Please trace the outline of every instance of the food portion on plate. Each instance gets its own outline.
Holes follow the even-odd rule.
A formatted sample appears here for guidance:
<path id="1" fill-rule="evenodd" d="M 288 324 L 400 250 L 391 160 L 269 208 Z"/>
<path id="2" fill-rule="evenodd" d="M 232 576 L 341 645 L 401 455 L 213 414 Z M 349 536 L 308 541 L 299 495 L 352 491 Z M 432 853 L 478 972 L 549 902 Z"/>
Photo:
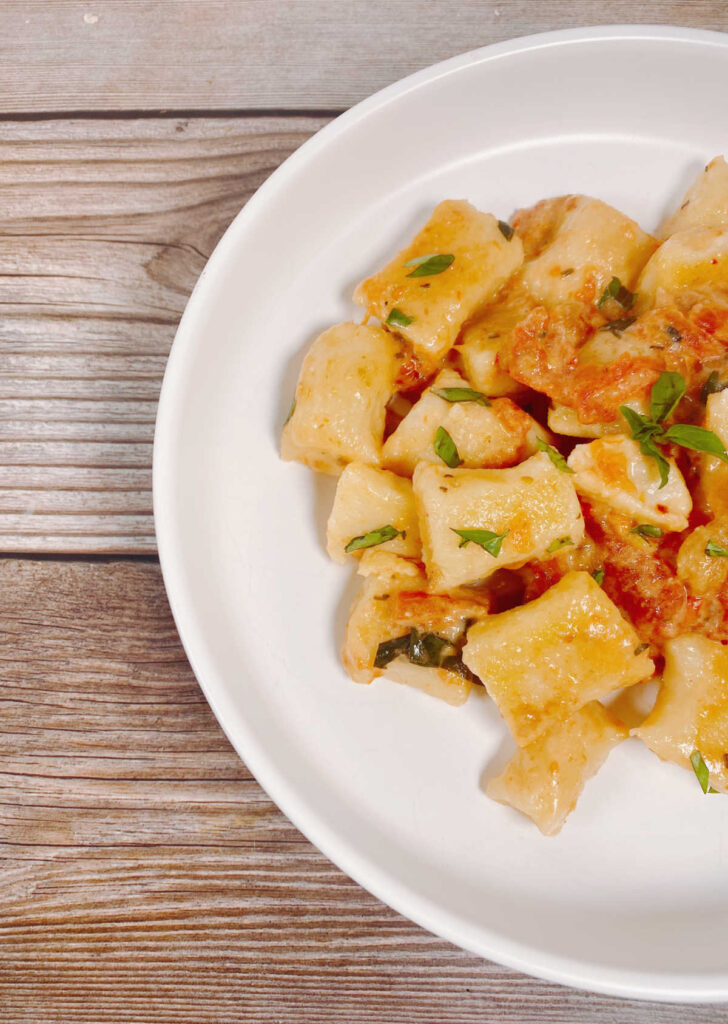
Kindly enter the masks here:
<path id="1" fill-rule="evenodd" d="M 351 678 L 364 683 L 382 675 L 458 706 L 475 690 L 493 700 L 519 749 L 503 771 L 485 786 L 489 795 L 526 813 L 546 835 L 557 832 L 611 749 L 632 733 L 660 757 L 694 771 L 703 792 L 728 792 L 728 184 L 728 166 L 720 156 L 711 162 L 655 237 L 603 201 L 575 194 L 541 201 L 505 222 L 462 201 L 443 201 L 407 247 L 355 289 L 354 301 L 364 308 L 365 322 L 334 325 L 314 341 L 304 360 L 282 443 L 282 455 L 339 478 L 327 532 L 327 551 L 337 563 L 356 558 L 363 584 L 348 621 L 342 661 Z M 626 714 L 630 688 L 655 677 L 661 682 L 653 709 L 639 723 Z"/>

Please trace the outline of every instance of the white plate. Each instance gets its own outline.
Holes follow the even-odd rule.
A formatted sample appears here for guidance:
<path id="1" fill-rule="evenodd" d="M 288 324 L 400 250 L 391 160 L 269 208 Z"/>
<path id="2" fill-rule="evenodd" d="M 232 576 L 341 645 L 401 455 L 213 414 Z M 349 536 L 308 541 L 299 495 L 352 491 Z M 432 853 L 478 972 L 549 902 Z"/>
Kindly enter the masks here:
<path id="1" fill-rule="evenodd" d="M 554 33 L 487 47 L 416 74 L 354 108 L 308 142 L 267 181 L 228 230 L 197 284 L 174 343 L 160 402 L 154 461 L 155 515 L 162 568 L 177 626 L 200 684 L 227 735 L 268 792 L 297 826 L 339 866 L 385 902 L 431 930 L 472 951 L 535 975 L 602 992 L 656 999 L 713 1001 L 728 998 L 728 800 L 704 798 L 689 773 L 661 763 L 635 740 L 622 745 L 592 782 L 559 838 L 545 840 L 528 820 L 484 797 L 478 783 L 507 747 L 506 729 L 486 698 L 456 710 L 384 679 L 367 688 L 348 681 L 338 659 L 344 619 L 354 590 L 351 573 L 328 563 L 321 540 L 334 485 L 278 458 L 277 445 L 303 352 L 321 328 L 358 315 L 350 300 L 353 285 L 401 246 L 437 200 L 464 197 L 502 217 L 547 195 L 581 191 L 601 197 L 653 228 L 708 157 L 727 151 L 728 40 L 723 35 L 679 29 L 620 27 Z"/>

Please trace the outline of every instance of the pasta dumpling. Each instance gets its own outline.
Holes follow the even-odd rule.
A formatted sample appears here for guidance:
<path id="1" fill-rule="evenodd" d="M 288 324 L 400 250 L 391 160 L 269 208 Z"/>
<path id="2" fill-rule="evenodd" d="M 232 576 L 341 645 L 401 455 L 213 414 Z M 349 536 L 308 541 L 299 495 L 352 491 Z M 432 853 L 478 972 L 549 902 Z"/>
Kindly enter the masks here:
<path id="1" fill-rule="evenodd" d="M 679 231 L 695 227 L 715 227 L 728 228 L 728 165 L 723 157 L 719 156 L 712 160 L 698 176 L 688 190 L 678 210 L 661 225 L 660 237 L 665 239 Z"/>
<path id="2" fill-rule="evenodd" d="M 371 551 L 362 558 L 358 572 L 366 577 L 364 586 L 354 604 L 347 624 L 343 655 L 344 664 L 353 680 L 367 684 L 380 675 L 418 688 L 451 704 L 462 704 L 470 693 L 474 679 L 462 663 L 460 653 L 468 624 L 489 613 L 490 601 L 486 594 L 463 597 L 431 594 L 425 573 L 415 564 L 393 555 Z"/>
<path id="3" fill-rule="evenodd" d="M 451 201 L 440 202 L 427 223 L 407 247 L 379 272 L 361 283 L 354 292 L 354 300 L 371 315 L 391 324 L 411 343 L 417 355 L 426 363 L 433 364 L 440 360 L 453 345 L 464 322 L 481 306 L 492 301 L 505 283 L 523 262 L 522 245 L 507 226 L 502 230 L 494 216 L 477 211 L 468 201 Z"/>
<path id="4" fill-rule="evenodd" d="M 585 784 L 600 768 L 613 748 L 629 736 L 629 730 L 597 701 L 592 701 L 527 746 L 519 749 L 500 774 L 489 781 L 486 792 L 492 799 L 515 808 L 532 819 L 544 835 L 554 835 L 560 831 L 567 817 L 574 809 Z"/>
<path id="5" fill-rule="evenodd" d="M 466 467 L 496 467 L 513 465 L 537 451 L 537 438 L 547 438 L 546 432 L 533 418 L 508 399 L 495 399 L 486 403 L 485 398 L 463 401 L 452 398 L 471 388 L 469 383 L 453 370 L 446 369 L 441 372 L 385 442 L 382 453 L 382 465 L 400 474 L 411 476 L 417 464 L 423 462 L 443 463 L 436 449 L 435 440 L 438 428 L 445 428 L 454 443 L 460 464 Z"/>
<path id="6" fill-rule="evenodd" d="M 572 301 L 582 302 L 588 305 L 595 304 L 612 278 L 617 277 L 627 287 L 634 281 L 656 245 L 655 241 L 634 222 L 606 203 L 583 196 L 571 196 L 563 200 L 551 229 L 551 236 L 542 250 L 525 266 L 522 277 L 523 284 L 535 299 L 550 305 Z"/>
<path id="7" fill-rule="evenodd" d="M 329 329 L 316 339 L 305 357 L 297 385 L 293 410 L 283 430 L 281 452 L 284 459 L 300 461 L 318 471 L 336 475 L 351 461 L 379 464 L 385 423 L 386 405 L 393 391 L 398 367 L 397 358 L 399 346 L 393 335 L 377 327 L 347 323 Z"/>
<path id="8" fill-rule="evenodd" d="M 673 460 L 668 459 L 669 473 L 666 483 L 662 486 L 660 474 L 656 461 L 642 453 L 637 442 L 621 435 L 602 438 L 576 447 L 566 461 L 572 470 L 574 485 L 578 493 L 592 500 L 600 501 L 633 518 L 635 522 L 652 524 L 664 531 L 681 531 L 687 528 L 692 501 L 683 477 Z"/>
<path id="9" fill-rule="evenodd" d="M 416 467 L 413 483 L 428 574 L 434 588 L 443 591 L 485 579 L 501 568 L 521 566 L 533 559 L 545 556 L 553 544 L 578 544 L 584 536 L 584 520 L 570 475 L 557 468 L 545 454 L 539 453 L 512 469 L 475 470 L 453 469 L 422 463 Z"/>
<path id="10" fill-rule="evenodd" d="M 410 481 L 384 470 L 361 463 L 351 463 L 343 471 L 338 482 L 333 506 L 327 525 L 327 551 L 333 560 L 343 565 L 348 553 L 360 558 L 364 552 L 374 546 L 400 555 L 417 558 L 422 554 L 414 498 Z"/>
<path id="11" fill-rule="evenodd" d="M 640 647 L 639 636 L 588 572 L 570 572 L 537 599 L 521 607 L 486 617 L 470 629 L 463 653 L 464 663 L 482 680 L 518 745 L 524 747 L 554 729 L 585 704 L 624 686 L 629 686 L 651 676 L 654 668 L 652 661 Z"/>
<path id="12" fill-rule="evenodd" d="M 701 635 L 684 635 L 669 641 L 665 646 L 665 665 L 661 688 L 653 710 L 644 722 L 632 732 L 661 758 L 688 768 L 695 768 L 690 757 L 697 752 L 703 760 L 710 774 L 710 785 L 722 792 L 728 792 L 728 764 L 725 759 L 728 745 L 728 648 Z"/>

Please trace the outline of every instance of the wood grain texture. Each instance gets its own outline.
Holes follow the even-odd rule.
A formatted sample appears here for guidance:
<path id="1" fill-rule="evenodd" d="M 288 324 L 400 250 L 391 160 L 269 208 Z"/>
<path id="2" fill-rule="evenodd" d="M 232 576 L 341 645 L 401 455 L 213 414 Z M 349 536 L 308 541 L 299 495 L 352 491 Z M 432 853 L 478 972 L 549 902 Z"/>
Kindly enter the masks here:
<path id="1" fill-rule="evenodd" d="M 0 7 L 0 87 L 5 111 L 238 109 L 342 109 L 412 71 L 475 47 L 525 34 L 580 25 L 636 23 L 664 23 L 716 29 L 728 28 L 728 9 L 722 0 L 653 0 L 639 4 L 627 0 L 447 0 L 133 0 L 5 0 Z M 14 70 L 22 64 L 22 78 Z"/>
<path id="2" fill-rule="evenodd" d="M 581 993 L 534 980 L 469 955 L 417 928 L 370 896 L 318 854 L 270 802 L 231 749 L 205 703 L 188 666 L 167 607 L 158 565 L 151 561 L 72 562 L 0 559 L 0 723 L 3 755 L 0 770 L 0 1005 L 4 1024 L 342 1024 L 488 1024 L 683 1024 L 686 1008 L 635 1003 Z M 715 1024 L 726 1019 L 726 1007 L 690 1007 L 691 1024 Z"/>
<path id="3" fill-rule="evenodd" d="M 169 347 L 188 296 L 218 238 L 255 189 L 283 159 L 325 121 L 312 117 L 257 118 L 90 120 L 0 123 L 0 535 L 0 551 L 103 552 L 149 552 L 155 550 L 151 492 L 151 459 L 156 405 Z"/>

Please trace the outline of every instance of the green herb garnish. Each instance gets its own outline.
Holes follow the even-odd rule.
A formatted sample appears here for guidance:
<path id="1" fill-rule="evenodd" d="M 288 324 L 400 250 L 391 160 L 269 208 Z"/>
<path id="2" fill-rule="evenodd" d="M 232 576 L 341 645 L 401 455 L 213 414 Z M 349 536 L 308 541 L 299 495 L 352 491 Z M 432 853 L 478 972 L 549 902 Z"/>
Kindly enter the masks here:
<path id="1" fill-rule="evenodd" d="M 710 785 L 709 771 L 700 751 L 695 749 L 690 756 L 690 761 L 696 776 L 704 794 L 719 792 Z"/>
<path id="2" fill-rule="evenodd" d="M 661 423 L 671 414 L 686 391 L 686 383 L 680 374 L 672 372 L 663 372 L 653 387 L 651 393 L 649 416 L 654 422 Z"/>
<path id="3" fill-rule="evenodd" d="M 648 649 L 651 644 L 644 642 L 636 646 L 634 650 L 634 655 L 639 655 Z"/>
<path id="4" fill-rule="evenodd" d="M 713 558 L 716 557 L 728 557 L 728 548 L 718 544 L 711 539 L 709 539 L 704 550 L 706 555 Z"/>
<path id="5" fill-rule="evenodd" d="M 700 400 L 705 405 L 710 394 L 718 393 L 723 390 L 728 386 L 722 383 L 718 372 L 714 370 L 710 374 L 704 384 L 700 394 Z"/>
<path id="6" fill-rule="evenodd" d="M 546 453 L 553 464 L 561 471 L 565 473 L 573 474 L 574 471 L 568 465 L 564 457 L 557 449 L 543 441 L 541 438 L 537 438 L 536 441 L 538 450 Z"/>
<path id="7" fill-rule="evenodd" d="M 392 660 L 401 655 L 406 655 L 408 650 L 409 644 L 410 634 L 409 634 L 383 642 L 379 644 L 377 650 L 374 661 L 374 668 L 385 668 Z"/>
<path id="8" fill-rule="evenodd" d="M 480 683 L 479 678 L 472 673 L 463 662 L 458 644 L 433 632 L 421 632 L 414 628 L 405 635 L 379 643 L 374 661 L 374 667 L 382 669 L 397 657 L 404 656 L 413 664 L 423 667 L 439 667 L 454 672 L 471 681 Z"/>
<path id="9" fill-rule="evenodd" d="M 612 300 L 616 301 L 622 308 L 627 309 L 631 308 L 635 300 L 635 294 L 628 290 L 617 277 L 613 277 L 609 283 L 605 288 L 598 302 L 598 308 L 601 309 L 607 301 Z"/>
<path id="10" fill-rule="evenodd" d="M 444 427 L 439 426 L 435 434 L 433 445 L 435 452 L 449 468 L 457 468 L 462 462 L 455 443 L 450 435 Z"/>
<path id="11" fill-rule="evenodd" d="M 567 546 L 573 545 L 574 543 L 570 536 L 563 536 L 565 537 L 558 538 L 551 542 L 547 548 L 547 553 L 551 554 L 556 552 Z"/>
<path id="12" fill-rule="evenodd" d="M 592 578 L 601 586 L 604 580 L 605 576 L 605 571 L 602 567 L 592 572 Z"/>
<path id="13" fill-rule="evenodd" d="M 406 327 L 414 321 L 415 317 L 409 317 L 396 307 L 393 307 L 390 312 L 385 322 L 386 325 L 395 326 Z"/>
<path id="14" fill-rule="evenodd" d="M 685 392 L 685 382 L 679 373 L 663 372 L 651 390 L 650 416 L 643 415 L 626 406 L 621 406 L 620 411 L 630 426 L 632 438 L 638 442 L 644 455 L 654 458 L 657 463 L 661 479 L 660 488 L 664 487 L 669 477 L 669 463 L 657 446 L 672 443 L 691 450 L 708 453 L 728 463 L 728 455 L 720 438 L 714 432 L 689 424 L 675 424 L 665 430 L 662 423 L 674 410 Z"/>
<path id="15" fill-rule="evenodd" d="M 651 538 L 654 539 L 658 539 L 663 536 L 663 532 L 660 527 L 650 524 L 644 523 L 632 527 L 630 532 L 634 533 L 645 539 Z"/>
<path id="16" fill-rule="evenodd" d="M 491 402 L 489 398 L 482 393 L 469 388 L 459 387 L 449 387 L 440 389 L 433 392 L 437 396 L 450 403 L 473 402 L 485 406 L 490 406 Z"/>
<path id="17" fill-rule="evenodd" d="M 598 331 L 608 331 L 616 337 L 620 337 L 622 332 L 632 325 L 636 321 L 636 317 L 626 317 L 622 318 L 616 319 L 598 328 Z"/>
<path id="18" fill-rule="evenodd" d="M 405 267 L 412 267 L 416 268 L 406 277 L 414 278 L 437 275 L 445 271 L 454 262 L 455 258 L 454 254 L 430 254 L 422 257 L 417 257 L 404 264 Z"/>
<path id="19" fill-rule="evenodd" d="M 463 547 L 471 542 L 475 543 L 481 547 L 495 558 L 500 554 L 502 544 L 509 531 L 499 534 L 487 530 L 479 529 L 452 529 L 461 539 L 459 547 Z"/>
<path id="20" fill-rule="evenodd" d="M 682 334 L 673 325 L 669 324 L 665 325 L 664 329 L 671 341 L 676 344 L 680 343 L 682 340 Z"/>
<path id="21" fill-rule="evenodd" d="M 498 227 L 500 231 L 506 240 L 510 241 L 514 234 L 514 229 L 509 223 L 502 220 L 498 220 Z"/>
<path id="22" fill-rule="evenodd" d="M 363 535 L 352 538 L 345 547 L 345 552 L 349 553 L 381 544 L 393 539 L 399 535 L 405 536 L 405 531 L 398 530 L 391 525 L 385 525 L 369 532 Z"/>

